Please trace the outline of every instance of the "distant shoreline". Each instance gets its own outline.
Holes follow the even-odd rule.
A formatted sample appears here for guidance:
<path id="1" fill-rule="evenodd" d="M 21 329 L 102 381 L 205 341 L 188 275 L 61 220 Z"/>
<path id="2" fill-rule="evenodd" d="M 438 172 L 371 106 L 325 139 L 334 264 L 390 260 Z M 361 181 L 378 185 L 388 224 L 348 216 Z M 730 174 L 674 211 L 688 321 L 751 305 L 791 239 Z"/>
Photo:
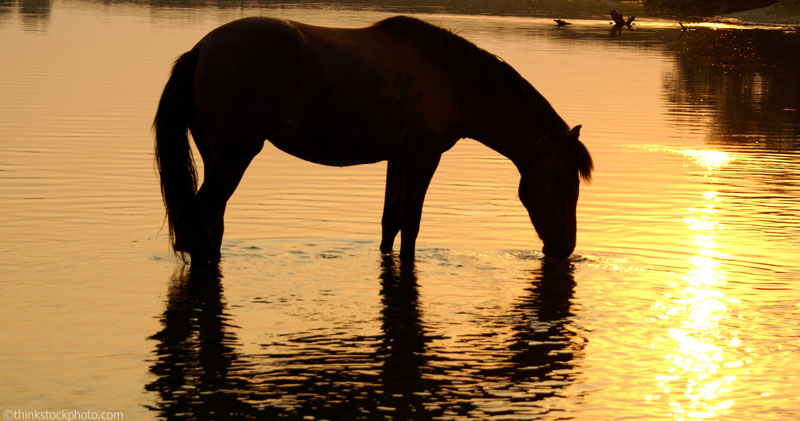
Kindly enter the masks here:
<path id="1" fill-rule="evenodd" d="M 719 15 L 715 17 L 716 19 L 727 20 L 734 19 L 739 22 L 749 24 L 780 25 L 800 26 L 800 7 L 788 7 L 777 3 L 770 6 L 727 14 Z"/>

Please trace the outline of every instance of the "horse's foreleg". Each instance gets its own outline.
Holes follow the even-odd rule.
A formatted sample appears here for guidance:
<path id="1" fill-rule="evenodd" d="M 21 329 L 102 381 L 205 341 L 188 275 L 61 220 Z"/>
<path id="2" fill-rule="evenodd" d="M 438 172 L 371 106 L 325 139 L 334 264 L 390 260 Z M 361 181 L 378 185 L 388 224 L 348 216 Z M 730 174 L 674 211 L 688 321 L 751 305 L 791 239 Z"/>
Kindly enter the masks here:
<path id="1" fill-rule="evenodd" d="M 415 253 L 415 244 L 419 229 L 424 199 L 431 180 L 440 160 L 441 154 L 431 156 L 420 156 L 407 160 L 404 165 L 402 189 L 402 211 L 400 227 L 401 237 L 401 249 L 400 254 L 401 258 L 413 258 Z"/>
<path id="2" fill-rule="evenodd" d="M 228 155 L 217 156 L 210 168 L 205 171 L 205 179 L 195 198 L 194 247 L 190 252 L 193 263 L 215 263 L 219 261 L 221 256 L 220 250 L 224 228 L 224 215 L 227 202 L 238 185 L 245 171 L 255 154 L 238 153 L 232 156 Z"/>
<path id="3" fill-rule="evenodd" d="M 388 160 L 387 170 L 385 198 L 382 220 L 382 237 L 380 247 L 381 253 L 390 253 L 393 248 L 394 239 L 400 230 L 401 226 L 402 188 L 404 172 L 404 166 L 402 162 L 398 160 Z"/>

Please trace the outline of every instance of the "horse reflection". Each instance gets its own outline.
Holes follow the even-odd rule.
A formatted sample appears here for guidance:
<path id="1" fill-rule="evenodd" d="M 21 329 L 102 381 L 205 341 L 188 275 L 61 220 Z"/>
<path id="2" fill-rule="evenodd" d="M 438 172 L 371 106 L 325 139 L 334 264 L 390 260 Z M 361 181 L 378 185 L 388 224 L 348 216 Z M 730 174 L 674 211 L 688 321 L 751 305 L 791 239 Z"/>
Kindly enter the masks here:
<path id="1" fill-rule="evenodd" d="M 227 391 L 246 391 L 252 386 L 244 375 L 236 349 L 237 338 L 230 328 L 220 282 L 221 274 L 215 266 L 201 269 L 184 268 L 174 275 L 169 289 L 167 306 L 161 317 L 163 329 L 150 338 L 158 341 L 155 350 L 156 358 L 149 371 L 158 378 L 145 386 L 146 390 L 156 392 L 158 396 L 157 404 L 149 408 L 165 418 L 215 419 L 224 414 L 246 414 L 254 412 L 253 408 L 244 401 L 243 393 L 231 393 Z"/>
<path id="2" fill-rule="evenodd" d="M 580 356 L 587 340 L 579 334 L 580 330 L 573 323 L 573 315 L 571 305 L 575 284 L 573 273 L 574 267 L 570 264 L 545 260 L 538 271 L 532 273 L 537 282 L 529 289 L 530 295 L 519 301 L 515 309 L 527 323 L 522 323 L 515 328 L 516 348 L 520 351 L 512 358 L 518 369 L 513 378 L 528 378 L 535 377 L 541 379 L 560 377 L 570 379 L 575 375 L 567 370 L 575 366 L 575 356 Z"/>
<path id="3" fill-rule="evenodd" d="M 381 333 L 375 336 L 319 337 L 304 332 L 284 340 L 292 345 L 293 352 L 279 352 L 265 344 L 265 354 L 244 357 L 239 351 L 238 339 L 230 325 L 218 268 L 185 268 L 173 276 L 165 309 L 160 319 L 163 328 L 150 338 L 157 341 L 150 370 L 157 378 L 145 386 L 146 390 L 157 393 L 156 403 L 149 408 L 164 418 L 212 419 L 250 417 L 262 418 L 314 416 L 335 419 L 348 419 L 378 416 L 390 407 L 396 416 L 411 418 L 424 409 L 418 392 L 436 389 L 436 383 L 422 380 L 421 371 L 426 362 L 426 338 L 418 304 L 417 281 L 413 262 L 400 264 L 390 256 L 384 256 L 380 268 L 381 293 L 383 306 L 381 313 Z"/>
<path id="4" fill-rule="evenodd" d="M 393 416 L 403 419 L 418 417 L 426 412 L 421 392 L 427 394 L 438 387 L 435 381 L 423 379 L 423 372 L 430 358 L 428 348 L 431 337 L 426 334 L 421 315 L 419 300 L 417 275 L 414 261 L 404 260 L 398 262 L 391 255 L 384 255 L 381 266 L 382 328 L 383 336 L 376 355 L 383 361 L 381 406 L 393 408 Z"/>
<path id="5" fill-rule="evenodd" d="M 523 392 L 532 400 L 543 399 L 572 384 L 575 379 L 576 358 L 581 356 L 586 340 L 580 333 L 580 328 L 574 324 L 571 305 L 575 284 L 573 273 L 574 269 L 571 263 L 545 259 L 539 269 L 531 272 L 533 279 L 531 286 L 526 290 L 527 294 L 519 299 L 506 320 L 514 320 L 512 342 L 506 346 L 511 351 L 504 362 L 481 373 L 488 378 L 502 378 L 508 385 L 507 389 Z"/>
<path id="6" fill-rule="evenodd" d="M 323 332 L 300 331 L 283 335 L 274 343 L 262 344 L 263 353 L 244 355 L 228 312 L 221 284 L 221 275 L 217 269 L 184 269 L 173 277 L 165 310 L 161 316 L 162 329 L 151 338 L 157 341 L 150 371 L 157 378 L 145 386 L 146 390 L 156 393 L 156 403 L 150 407 L 159 417 L 196 419 L 304 417 L 335 419 L 382 418 L 387 414 L 400 419 L 424 419 L 456 414 L 474 416 L 481 413 L 481 402 L 496 399 L 484 386 L 499 385 L 517 394 L 516 401 L 505 402 L 515 411 L 514 403 L 522 401 L 530 409 L 532 401 L 545 399 L 574 381 L 575 359 L 583 349 L 584 341 L 573 324 L 570 302 L 575 284 L 571 267 L 547 261 L 534 273 L 531 286 L 511 310 L 511 316 L 493 317 L 491 331 L 511 331 L 511 343 L 476 343 L 456 358 L 449 357 L 450 349 L 437 349 L 437 338 L 426 324 L 418 290 L 418 274 L 414 262 L 383 255 L 379 265 L 381 309 L 379 314 L 380 328 L 375 334 L 362 334 L 332 327 Z M 482 358 L 501 361 L 480 369 L 464 366 L 469 364 L 482 365 Z M 465 392 L 464 386 L 469 386 L 473 392 Z"/>
<path id="7" fill-rule="evenodd" d="M 418 300 L 417 277 L 413 262 L 400 263 L 393 256 L 381 256 L 379 275 L 381 290 L 380 332 L 374 335 L 343 334 L 334 327 L 326 334 L 302 332 L 289 335 L 276 346 L 269 346 L 267 355 L 273 362 L 269 376 L 264 376 L 261 385 L 275 387 L 282 377 L 293 379 L 290 385 L 278 385 L 283 393 L 283 403 L 295 406 L 289 413 L 293 416 L 311 416 L 328 419 L 347 419 L 382 418 L 387 414 L 400 419 L 418 418 L 424 409 L 420 392 L 436 390 L 438 383 L 423 379 L 423 371 L 427 365 L 429 336 L 425 332 Z M 290 351 L 279 352 L 291 345 Z"/>

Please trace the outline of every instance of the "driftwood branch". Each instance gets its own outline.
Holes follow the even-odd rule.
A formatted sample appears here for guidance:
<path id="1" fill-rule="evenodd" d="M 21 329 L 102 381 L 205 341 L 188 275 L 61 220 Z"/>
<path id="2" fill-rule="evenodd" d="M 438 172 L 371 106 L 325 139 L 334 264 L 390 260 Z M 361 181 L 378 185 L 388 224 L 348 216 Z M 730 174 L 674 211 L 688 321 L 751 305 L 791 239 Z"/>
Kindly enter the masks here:
<path id="1" fill-rule="evenodd" d="M 629 29 L 633 29 L 632 24 L 635 19 L 635 16 L 632 16 L 625 20 L 622 14 L 615 10 L 611 10 L 610 13 L 616 27 L 622 28 L 624 26 L 628 27 Z"/>

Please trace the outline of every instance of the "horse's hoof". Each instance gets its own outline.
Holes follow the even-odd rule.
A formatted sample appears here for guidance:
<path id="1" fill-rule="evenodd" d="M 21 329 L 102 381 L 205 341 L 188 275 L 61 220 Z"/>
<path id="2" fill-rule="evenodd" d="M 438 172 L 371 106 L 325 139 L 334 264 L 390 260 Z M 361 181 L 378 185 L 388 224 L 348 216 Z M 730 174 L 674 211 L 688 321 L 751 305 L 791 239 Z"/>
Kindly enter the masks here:
<path id="1" fill-rule="evenodd" d="M 412 261 L 415 259 L 415 250 L 405 250 L 401 248 L 400 254 L 399 255 L 401 260 L 405 260 Z"/>
<path id="2" fill-rule="evenodd" d="M 220 262 L 221 258 L 221 254 L 219 251 L 213 252 L 200 252 L 197 251 L 190 253 L 192 267 L 196 265 L 199 267 L 204 266 L 212 266 L 216 265 Z"/>

